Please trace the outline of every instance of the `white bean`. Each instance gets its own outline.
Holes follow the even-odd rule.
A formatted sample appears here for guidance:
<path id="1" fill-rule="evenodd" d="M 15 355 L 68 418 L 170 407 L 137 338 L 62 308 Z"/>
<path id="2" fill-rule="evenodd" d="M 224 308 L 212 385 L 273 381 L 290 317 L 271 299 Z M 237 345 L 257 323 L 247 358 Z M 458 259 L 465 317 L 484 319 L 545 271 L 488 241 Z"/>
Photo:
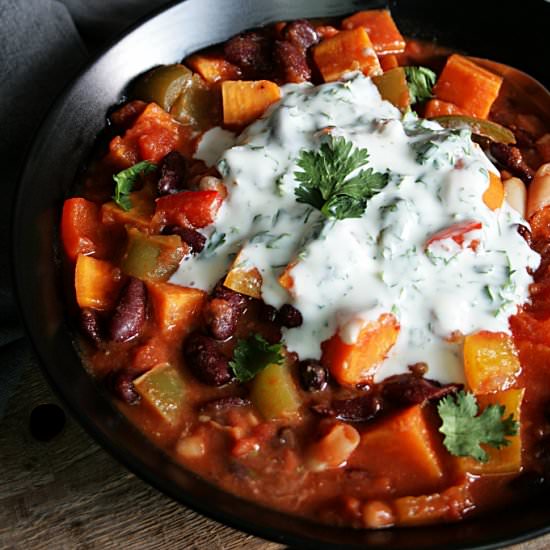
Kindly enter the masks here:
<path id="1" fill-rule="evenodd" d="M 511 177 L 503 182 L 506 200 L 510 206 L 516 210 L 522 217 L 525 217 L 526 211 L 527 191 L 525 185 L 522 180 L 516 177 Z"/>
<path id="2" fill-rule="evenodd" d="M 527 202 L 527 217 L 528 219 L 539 210 L 550 204 L 550 163 L 546 163 L 539 167 L 529 187 Z"/>
<path id="3" fill-rule="evenodd" d="M 306 462 L 308 469 L 318 472 L 328 469 L 338 468 L 344 465 L 353 452 L 359 444 L 360 440 L 360 435 L 358 431 L 350 425 L 342 423 L 336 423 L 331 427 L 330 431 L 319 440 L 312 444 L 309 450 Z"/>

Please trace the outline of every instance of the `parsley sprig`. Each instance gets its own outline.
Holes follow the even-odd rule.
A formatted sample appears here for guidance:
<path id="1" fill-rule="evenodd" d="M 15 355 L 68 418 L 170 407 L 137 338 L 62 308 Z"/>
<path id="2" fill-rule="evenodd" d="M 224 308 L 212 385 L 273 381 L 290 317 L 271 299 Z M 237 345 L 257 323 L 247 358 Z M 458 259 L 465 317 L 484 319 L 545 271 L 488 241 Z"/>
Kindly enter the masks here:
<path id="1" fill-rule="evenodd" d="M 262 370 L 270 364 L 282 364 L 284 357 L 282 351 L 282 343 L 269 344 L 260 334 L 252 334 L 248 338 L 239 340 L 233 352 L 233 359 L 230 361 L 229 365 L 236 379 L 242 383 L 250 381 Z"/>
<path id="2" fill-rule="evenodd" d="M 303 170 L 294 172 L 294 176 L 300 184 L 294 191 L 298 202 L 309 204 L 319 210 L 326 218 L 343 219 L 360 217 L 363 213 L 369 199 L 378 193 L 386 186 L 389 175 L 375 172 L 370 168 L 362 170 L 353 177 L 349 177 L 352 172 L 366 165 L 369 157 L 368 151 L 364 149 L 354 148 L 353 144 L 342 137 L 328 136 L 317 152 L 304 150 L 300 154 L 297 164 Z"/>
<path id="3" fill-rule="evenodd" d="M 410 99 L 411 104 L 422 102 L 433 97 L 432 90 L 436 80 L 436 74 L 428 68 L 422 67 L 414 67 L 410 66 L 404 68 L 408 86 Z"/>
<path id="4" fill-rule="evenodd" d="M 133 188 L 138 178 L 141 174 L 145 174 L 153 172 L 156 170 L 156 164 L 149 161 L 142 161 L 112 176 L 115 182 L 115 193 L 112 198 L 119 207 L 126 211 L 130 210 L 133 207 L 129 195 Z"/>
<path id="5" fill-rule="evenodd" d="M 481 462 L 487 462 L 489 457 L 487 453 L 479 444 L 485 444 L 498 449 L 510 444 L 510 440 L 505 437 L 518 434 L 519 424 L 511 415 L 503 419 L 505 406 L 494 404 L 488 406 L 478 416 L 478 404 L 473 394 L 460 391 L 455 397 L 451 396 L 444 397 L 438 404 L 438 413 L 443 422 L 439 430 L 445 435 L 443 443 L 449 452 L 456 456 L 469 456 Z"/>

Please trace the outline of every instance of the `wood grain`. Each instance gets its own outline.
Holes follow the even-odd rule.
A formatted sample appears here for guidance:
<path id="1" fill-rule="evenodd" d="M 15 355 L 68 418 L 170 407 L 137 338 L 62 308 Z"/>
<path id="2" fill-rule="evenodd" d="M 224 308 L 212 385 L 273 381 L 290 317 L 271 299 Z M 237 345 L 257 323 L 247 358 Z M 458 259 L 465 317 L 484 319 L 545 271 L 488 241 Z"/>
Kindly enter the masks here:
<path id="1" fill-rule="evenodd" d="M 62 433 L 46 443 L 34 440 L 28 428 L 30 412 L 38 405 L 44 403 L 59 403 L 48 387 L 32 357 L 28 352 L 23 373 L 0 426 L 0 549 L 121 549 L 250 550 L 280 550 L 283 546 L 247 535 L 205 518 L 173 501 L 135 477 L 103 450 L 69 417 Z M 550 536 L 517 546 L 512 550 L 541 550 L 550 547 Z"/>

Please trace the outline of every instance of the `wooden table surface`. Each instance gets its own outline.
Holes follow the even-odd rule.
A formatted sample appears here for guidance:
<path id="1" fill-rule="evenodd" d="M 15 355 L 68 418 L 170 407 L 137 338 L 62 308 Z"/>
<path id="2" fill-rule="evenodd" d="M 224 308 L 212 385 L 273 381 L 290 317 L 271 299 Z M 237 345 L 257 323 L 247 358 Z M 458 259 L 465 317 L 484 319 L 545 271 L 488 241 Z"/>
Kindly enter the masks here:
<path id="1" fill-rule="evenodd" d="M 33 360 L 28 361 L 0 425 L 0 549 L 124 549 L 247 550 L 270 550 L 283 549 L 281 545 L 244 534 L 203 517 L 171 500 L 130 473 L 94 442 L 74 420 L 68 416 L 64 429 L 50 441 L 42 442 L 33 438 L 29 429 L 29 415 L 36 406 L 46 403 L 59 403 Z M 550 548 L 550 536 L 510 548 L 516 550 L 540 550 Z"/>

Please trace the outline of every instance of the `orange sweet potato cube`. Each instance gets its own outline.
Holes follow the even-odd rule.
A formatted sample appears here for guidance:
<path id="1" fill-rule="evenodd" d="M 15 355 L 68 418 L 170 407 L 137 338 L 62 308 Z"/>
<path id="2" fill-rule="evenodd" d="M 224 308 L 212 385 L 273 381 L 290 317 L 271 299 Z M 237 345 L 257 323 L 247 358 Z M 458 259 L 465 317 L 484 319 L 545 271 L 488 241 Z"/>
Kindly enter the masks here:
<path id="1" fill-rule="evenodd" d="M 479 394 L 502 391 L 511 387 L 522 369 L 511 337 L 504 333 L 494 333 L 486 331 L 481 331 L 465 336 L 463 347 L 465 375 L 469 389 L 475 394 Z"/>
<path id="2" fill-rule="evenodd" d="M 253 81 L 239 81 L 227 80 L 222 83 L 223 118 L 226 126 L 243 126 L 251 123 L 262 115 L 269 106 L 279 100 L 281 96 L 280 88 L 273 82 L 265 80 Z"/>
<path id="3" fill-rule="evenodd" d="M 487 188 L 482 197 L 483 202 L 492 210 L 495 210 L 501 207 L 504 200 L 504 187 L 502 182 L 499 176 L 492 172 L 489 172 L 489 184 Z"/>
<path id="4" fill-rule="evenodd" d="M 120 270 L 107 261 L 96 259 L 90 256 L 79 254 L 77 258 L 75 272 L 75 287 L 77 303 L 82 308 L 91 308 L 99 310 L 109 310 L 114 306 L 121 284 L 121 274 Z"/>
<path id="5" fill-rule="evenodd" d="M 210 83 L 214 83 L 226 80 L 236 80 L 240 78 L 241 72 L 239 68 L 220 56 L 195 54 L 189 57 L 185 62 L 192 70 L 200 74 L 203 79 Z"/>
<path id="6" fill-rule="evenodd" d="M 176 333 L 181 337 L 191 331 L 195 326 L 200 318 L 206 298 L 206 292 L 198 289 L 185 287 L 164 282 L 148 282 L 147 286 L 149 299 L 152 303 L 155 320 L 162 331 Z"/>
<path id="7" fill-rule="evenodd" d="M 325 82 L 338 80 L 342 75 L 354 71 L 362 71 L 365 75 L 370 76 L 382 73 L 380 63 L 367 33 L 363 27 L 341 32 L 331 38 L 324 40 L 313 48 L 313 58 L 322 75 Z"/>
<path id="8" fill-rule="evenodd" d="M 452 103 L 440 100 L 441 99 L 431 99 L 426 102 L 425 106 L 424 117 L 427 118 L 432 118 L 440 116 L 457 115 L 464 114 L 464 112 L 458 107 Z"/>
<path id="9" fill-rule="evenodd" d="M 421 405 L 417 405 L 399 412 L 368 429 L 362 434 L 360 444 L 348 462 L 351 467 L 364 470 L 374 477 L 387 477 L 393 489 L 401 495 L 416 494 L 437 490 L 442 482 L 444 475 L 439 456 L 437 443 L 434 439 L 435 429 L 428 424 Z"/>
<path id="10" fill-rule="evenodd" d="M 508 437 L 510 444 L 499 449 L 482 444 L 482 446 L 489 456 L 488 462 L 481 462 L 469 457 L 458 458 L 459 467 L 462 471 L 480 475 L 518 473 L 521 469 L 522 464 L 521 457 L 521 427 L 516 435 Z M 509 390 L 486 394 L 476 396 L 481 411 L 489 405 L 494 404 L 502 405 L 505 407 L 504 418 L 507 418 L 511 413 L 517 422 L 520 422 L 521 406 L 524 394 L 524 389 L 511 389 Z"/>
<path id="11" fill-rule="evenodd" d="M 454 54 L 449 57 L 434 87 L 434 93 L 438 99 L 453 103 L 467 114 L 481 118 L 487 118 L 491 107 L 499 92 L 502 82 L 502 78 L 479 66 L 461 55 Z"/>
<path id="12" fill-rule="evenodd" d="M 405 50 L 405 41 L 398 29 L 389 11 L 383 9 L 377 10 L 361 11 L 343 20 L 342 24 L 342 28 L 346 30 L 354 29 L 360 27 L 365 29 L 377 54 L 382 55 L 401 53 Z"/>
<path id="13" fill-rule="evenodd" d="M 368 322 L 362 327 L 355 342 L 349 344 L 343 340 L 338 332 L 328 340 L 322 343 L 322 361 L 339 384 L 353 386 L 366 383 L 372 380 L 378 366 L 383 360 L 396 341 L 400 330 L 399 324 L 392 314 L 383 314 L 376 321 Z"/>
<path id="14" fill-rule="evenodd" d="M 142 230 L 146 230 L 150 227 L 155 208 L 154 198 L 148 187 L 136 192 L 129 194 L 132 206 L 129 211 L 124 210 L 113 201 L 109 201 L 101 206 L 101 220 L 103 224 L 118 224 L 122 226 L 127 226 L 135 227 Z"/>

